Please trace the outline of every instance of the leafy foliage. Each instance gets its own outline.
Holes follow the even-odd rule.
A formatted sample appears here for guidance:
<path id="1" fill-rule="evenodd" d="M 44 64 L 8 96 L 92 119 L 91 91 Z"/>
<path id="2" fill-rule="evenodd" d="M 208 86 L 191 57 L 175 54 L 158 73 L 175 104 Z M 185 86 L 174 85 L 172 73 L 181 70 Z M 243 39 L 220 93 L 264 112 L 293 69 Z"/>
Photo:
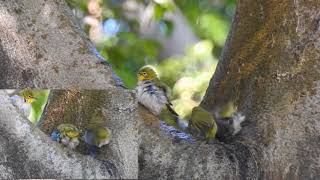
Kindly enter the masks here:
<path id="1" fill-rule="evenodd" d="M 204 0 L 111 0 L 107 1 L 103 0 L 66 0 L 74 10 L 76 15 L 83 23 L 83 27 L 96 46 L 101 55 L 109 62 L 111 63 L 115 72 L 124 82 L 127 87 L 131 89 L 135 88 L 137 80 L 136 73 L 140 67 L 146 64 L 154 65 L 160 73 L 161 80 L 173 88 L 173 94 L 172 99 L 176 110 L 184 117 L 188 116 L 192 108 L 200 102 L 204 94 L 210 79 L 215 69 L 220 52 L 225 42 L 235 6 L 235 0 L 216 0 L 214 1 Z M 191 28 L 201 40 L 195 44 L 190 44 L 190 48 L 186 49 L 184 55 L 159 58 L 164 48 L 161 40 L 157 37 L 149 39 L 141 36 L 141 28 L 144 24 L 146 20 L 151 14 L 151 22 L 157 24 L 157 30 L 162 35 L 162 39 L 170 38 L 175 31 L 176 25 L 171 17 L 175 16 L 177 10 L 181 11 L 189 23 L 185 28 Z M 182 33 L 180 38 L 184 38 Z"/>

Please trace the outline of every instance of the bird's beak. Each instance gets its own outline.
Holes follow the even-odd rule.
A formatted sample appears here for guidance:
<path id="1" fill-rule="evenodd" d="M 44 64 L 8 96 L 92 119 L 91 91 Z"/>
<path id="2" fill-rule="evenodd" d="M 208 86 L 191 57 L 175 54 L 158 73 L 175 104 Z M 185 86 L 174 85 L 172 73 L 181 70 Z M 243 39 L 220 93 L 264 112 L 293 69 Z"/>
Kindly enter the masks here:
<path id="1" fill-rule="evenodd" d="M 30 104 L 36 101 L 38 98 L 32 97 L 29 99 L 29 102 Z"/>
<path id="2" fill-rule="evenodd" d="M 138 74 L 138 79 L 139 81 L 143 81 L 144 80 L 144 76 L 140 74 Z"/>

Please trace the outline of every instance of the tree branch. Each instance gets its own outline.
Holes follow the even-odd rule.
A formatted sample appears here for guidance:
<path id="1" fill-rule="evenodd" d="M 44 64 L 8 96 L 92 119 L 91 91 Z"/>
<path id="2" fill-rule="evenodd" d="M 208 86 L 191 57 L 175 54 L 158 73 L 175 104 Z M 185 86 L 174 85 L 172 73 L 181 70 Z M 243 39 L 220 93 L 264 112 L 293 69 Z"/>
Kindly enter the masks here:
<path id="1" fill-rule="evenodd" d="M 238 106 L 238 110 L 244 112 L 247 118 L 246 125 L 241 134 L 244 141 L 251 144 L 251 149 L 255 149 L 257 153 L 257 163 L 263 179 L 315 179 L 320 178 L 319 159 L 320 149 L 319 133 L 320 129 L 318 121 L 320 113 L 319 99 L 320 95 L 320 71 L 319 56 L 320 32 L 319 23 L 320 15 L 317 10 L 320 6 L 320 1 L 293 1 L 289 2 L 269 1 L 238 1 L 236 13 L 226 46 L 214 76 L 211 81 L 203 101 L 201 105 L 211 111 L 229 101 L 235 101 Z"/>
<path id="2" fill-rule="evenodd" d="M 79 27 L 77 22 L 70 9 L 64 1 L 46 0 L 5 0 L 0 2 L 0 58 L 1 62 L 0 73 L 0 88 L 11 88 L 13 89 L 30 87 L 41 88 L 67 89 L 73 87 L 79 87 L 89 89 L 105 89 L 120 82 L 113 79 L 114 75 L 109 65 L 100 64 L 105 60 L 96 52 L 94 47 L 89 41 L 84 33 Z"/>
<path id="3" fill-rule="evenodd" d="M 260 174 L 255 159 L 255 151 L 246 146 L 243 142 L 235 142 L 231 144 L 226 144 L 218 142 L 218 141 L 213 144 L 206 144 L 203 142 L 199 142 L 191 143 L 187 141 L 168 134 L 174 134 L 169 129 L 156 127 L 151 127 L 143 123 L 140 128 L 141 138 L 141 143 L 139 153 L 139 177 L 142 178 L 152 179 L 156 178 L 163 179 L 182 179 L 187 177 L 191 179 L 206 179 L 210 176 L 210 179 L 245 179 L 248 175 L 253 179 L 258 178 Z M 155 122 L 159 120 L 141 107 L 140 105 L 140 114 L 145 122 Z"/>

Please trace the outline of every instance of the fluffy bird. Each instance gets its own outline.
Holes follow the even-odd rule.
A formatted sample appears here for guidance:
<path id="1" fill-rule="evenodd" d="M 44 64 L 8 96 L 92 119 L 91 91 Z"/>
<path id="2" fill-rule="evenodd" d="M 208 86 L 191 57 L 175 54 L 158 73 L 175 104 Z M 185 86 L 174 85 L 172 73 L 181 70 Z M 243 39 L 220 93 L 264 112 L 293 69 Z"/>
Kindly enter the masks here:
<path id="1" fill-rule="evenodd" d="M 82 140 L 86 143 L 87 151 L 87 153 L 95 157 L 96 156 L 101 153 L 100 152 L 100 148 L 110 143 L 112 137 L 112 133 L 111 130 L 106 127 L 106 119 L 101 109 L 96 109 L 96 110 L 92 115 L 90 120 L 86 125 L 86 132 L 85 130 L 83 137 L 82 135 Z"/>
<path id="2" fill-rule="evenodd" d="M 75 149 L 79 144 L 79 139 L 81 132 L 75 125 L 65 123 L 67 124 L 60 124 L 57 128 L 57 130 L 53 131 L 51 135 L 52 140 L 57 141 L 62 144 L 66 146 L 71 149 Z"/>
<path id="3" fill-rule="evenodd" d="M 174 126 L 179 129 L 185 130 L 187 127 L 187 123 L 180 119 L 178 114 L 174 110 L 172 104 L 169 99 L 169 88 L 165 84 L 160 81 L 158 74 L 155 69 L 151 66 L 147 65 L 140 68 L 137 74 L 138 82 L 136 89 L 137 91 L 137 96 L 138 102 L 147 108 L 150 112 L 164 121 L 169 125 Z"/>
<path id="4" fill-rule="evenodd" d="M 111 130 L 106 127 L 96 127 L 98 128 L 86 130 L 83 136 L 83 140 L 89 145 L 95 146 L 100 148 L 105 145 L 109 144 L 111 139 Z"/>
<path id="5" fill-rule="evenodd" d="M 212 114 L 201 107 L 199 106 L 193 108 L 190 121 L 189 122 L 188 131 L 194 136 L 204 140 L 207 142 L 209 142 L 215 139 L 216 137 L 217 132 L 218 128 L 214 117 Z"/>

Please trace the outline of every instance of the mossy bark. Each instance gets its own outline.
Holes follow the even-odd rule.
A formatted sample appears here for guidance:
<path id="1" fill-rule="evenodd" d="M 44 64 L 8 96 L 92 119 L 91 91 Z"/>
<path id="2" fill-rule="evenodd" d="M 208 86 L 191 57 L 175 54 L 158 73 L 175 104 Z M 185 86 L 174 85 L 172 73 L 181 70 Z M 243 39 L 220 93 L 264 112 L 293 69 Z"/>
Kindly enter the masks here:
<path id="1" fill-rule="evenodd" d="M 62 0 L 4 0 L 0 2 L 0 68 L 0 88 L 14 89 L 30 87 L 46 89 L 50 88 L 61 89 L 77 88 L 78 87 L 89 89 L 105 89 L 118 82 L 113 77 L 113 73 L 111 68 L 99 54 L 81 29 L 66 2 Z"/>
<path id="2" fill-rule="evenodd" d="M 235 101 L 238 106 L 238 110 L 244 112 L 247 118 L 240 140 L 250 151 L 257 155 L 256 160 L 260 179 L 320 179 L 319 159 L 320 151 L 319 131 L 320 103 L 320 53 L 319 49 L 320 41 L 320 16 L 319 11 L 320 1 L 278 1 L 274 0 L 268 1 L 249 1 L 238 1 L 236 14 L 228 40 L 220 62 L 201 105 L 211 111 L 229 101 Z"/>

